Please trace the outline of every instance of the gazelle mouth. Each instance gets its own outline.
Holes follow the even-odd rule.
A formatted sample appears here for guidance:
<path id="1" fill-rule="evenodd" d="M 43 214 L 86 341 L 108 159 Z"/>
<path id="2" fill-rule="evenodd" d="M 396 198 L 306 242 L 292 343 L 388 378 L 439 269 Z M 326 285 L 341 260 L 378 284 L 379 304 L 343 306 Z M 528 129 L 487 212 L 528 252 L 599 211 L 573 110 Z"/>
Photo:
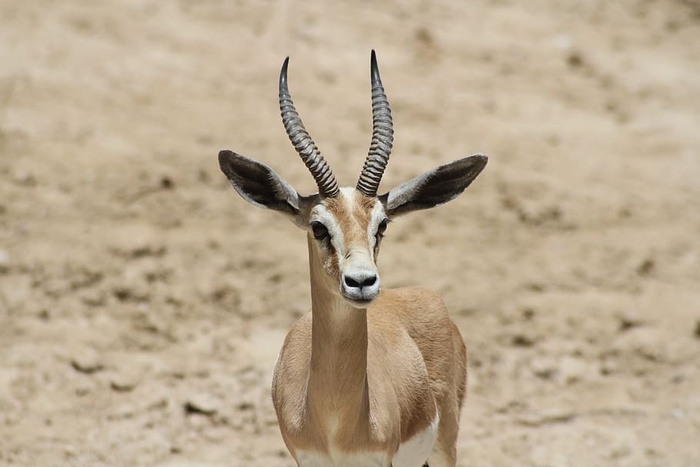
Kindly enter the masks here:
<path id="1" fill-rule="evenodd" d="M 344 296 L 344 297 L 353 307 L 358 308 L 365 308 L 371 304 L 374 300 L 375 299 L 360 300 L 354 299 Z"/>
<path id="2" fill-rule="evenodd" d="M 349 294 L 344 291 L 341 291 L 341 296 L 354 307 L 359 308 L 365 308 L 369 305 L 378 297 L 379 293 L 360 294 Z"/>

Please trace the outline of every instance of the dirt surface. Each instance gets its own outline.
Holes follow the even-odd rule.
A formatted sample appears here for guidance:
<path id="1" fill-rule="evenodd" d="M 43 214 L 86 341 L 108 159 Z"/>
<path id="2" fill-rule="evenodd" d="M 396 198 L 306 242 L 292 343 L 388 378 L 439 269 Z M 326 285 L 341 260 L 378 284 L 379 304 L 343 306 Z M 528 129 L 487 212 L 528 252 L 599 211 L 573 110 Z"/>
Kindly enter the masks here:
<path id="1" fill-rule="evenodd" d="M 382 186 L 387 189 L 434 166 L 477 151 L 490 154 L 489 166 L 461 198 L 443 207 L 396 220 L 388 230 L 380 263 L 384 285 L 428 285 L 443 294 L 471 349 L 470 379 L 459 444 L 460 466 L 700 466 L 700 5 L 695 1 L 558 2 L 554 1 L 232 2 L 142 1 L 60 2 L 2 0 L 0 12 L 0 465 L 49 466 L 292 466 L 279 434 L 269 395 L 272 366 L 288 327 L 309 308 L 305 236 L 284 219 L 246 204 L 231 189 L 217 167 L 217 150 L 227 147 L 270 164 L 304 194 L 315 185 L 288 142 L 278 117 L 276 85 L 281 61 L 290 54 L 290 86 L 304 122 L 343 184 L 354 185 L 370 140 L 369 51 L 375 47 L 394 116 L 397 143 Z"/>

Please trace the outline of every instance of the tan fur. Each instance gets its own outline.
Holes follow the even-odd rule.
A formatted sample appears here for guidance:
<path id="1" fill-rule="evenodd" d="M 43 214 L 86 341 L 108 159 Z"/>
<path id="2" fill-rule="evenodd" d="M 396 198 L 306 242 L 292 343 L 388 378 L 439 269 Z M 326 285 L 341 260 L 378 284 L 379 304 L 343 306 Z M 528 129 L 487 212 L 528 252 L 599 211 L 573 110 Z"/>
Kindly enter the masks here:
<path id="1" fill-rule="evenodd" d="M 374 245 L 370 244 L 368 229 L 379 202 L 353 191 L 349 194 L 322 201 L 323 206 L 336 220 L 344 240 L 340 250 L 325 251 L 310 234 L 308 238 L 312 304 L 311 313 L 301 318 L 287 335 L 274 374 L 272 394 L 284 441 L 296 460 L 298 450 L 335 454 L 376 451 L 385 452 L 389 461 L 401 444 L 427 428 L 439 412 L 438 436 L 431 458 L 435 460 L 431 467 L 456 464 L 455 446 L 461 406 L 466 385 L 466 349 L 458 329 L 450 319 L 443 301 L 431 291 L 419 288 L 385 290 L 365 309 L 354 307 L 339 294 L 342 261 L 352 261 L 352 255 L 369 255 L 374 262 Z"/>

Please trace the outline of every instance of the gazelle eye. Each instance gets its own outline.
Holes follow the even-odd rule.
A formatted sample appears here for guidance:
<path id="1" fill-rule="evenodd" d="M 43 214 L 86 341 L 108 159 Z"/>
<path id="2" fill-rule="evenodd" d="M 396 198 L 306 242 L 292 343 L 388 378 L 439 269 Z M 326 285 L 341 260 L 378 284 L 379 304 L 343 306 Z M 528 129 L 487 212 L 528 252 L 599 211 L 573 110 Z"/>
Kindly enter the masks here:
<path id="1" fill-rule="evenodd" d="M 311 223 L 311 228 L 315 239 L 321 241 L 329 239 L 330 235 L 327 228 L 320 222 L 315 221 Z"/>
<path id="2" fill-rule="evenodd" d="M 383 236 L 388 224 L 388 219 L 383 219 L 378 226 L 376 235 L 380 237 Z"/>

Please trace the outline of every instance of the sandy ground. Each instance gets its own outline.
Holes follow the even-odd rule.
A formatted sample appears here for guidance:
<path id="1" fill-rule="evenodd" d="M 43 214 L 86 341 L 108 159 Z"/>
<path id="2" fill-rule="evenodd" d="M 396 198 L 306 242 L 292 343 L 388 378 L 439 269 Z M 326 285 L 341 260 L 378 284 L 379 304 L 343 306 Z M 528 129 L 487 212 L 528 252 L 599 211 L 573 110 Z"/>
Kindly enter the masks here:
<path id="1" fill-rule="evenodd" d="M 304 122 L 343 184 L 354 185 L 370 141 L 369 51 L 375 47 L 394 114 L 397 143 L 382 187 L 389 188 L 432 167 L 477 151 L 490 154 L 489 166 L 462 198 L 438 209 L 399 219 L 388 230 L 380 265 L 385 285 L 430 285 L 445 298 L 471 349 L 470 380 L 459 443 L 460 466 L 700 466 L 700 5 L 695 1 L 473 1 L 307 2 L 140 1 L 62 2 L 1 0 L 0 5 L 0 464 L 32 466 L 290 466 L 269 398 L 271 370 L 286 330 L 309 306 L 305 236 L 284 219 L 246 204 L 232 191 L 217 167 L 216 152 L 227 147 L 270 164 L 304 194 L 315 185 L 289 144 L 278 117 L 276 80 L 284 56 L 291 55 L 290 85 Z"/>

